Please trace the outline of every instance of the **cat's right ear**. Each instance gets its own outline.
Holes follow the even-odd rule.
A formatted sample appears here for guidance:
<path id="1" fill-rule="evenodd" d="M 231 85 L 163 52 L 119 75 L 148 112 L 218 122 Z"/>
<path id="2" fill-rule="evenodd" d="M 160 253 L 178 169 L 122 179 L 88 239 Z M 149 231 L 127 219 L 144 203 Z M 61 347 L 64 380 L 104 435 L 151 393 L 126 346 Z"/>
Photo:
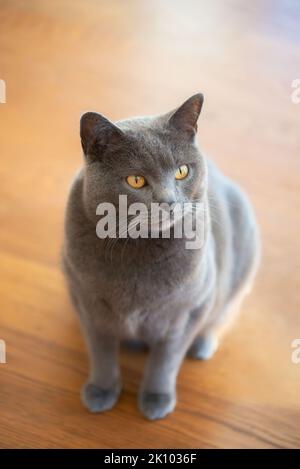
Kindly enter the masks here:
<path id="1" fill-rule="evenodd" d="M 197 121 L 199 117 L 203 105 L 204 97 L 202 93 L 197 93 L 184 102 L 180 107 L 173 111 L 169 120 L 169 125 L 177 130 L 177 131 L 182 132 L 190 137 L 194 138 L 197 131 Z"/>
<path id="2" fill-rule="evenodd" d="M 94 112 L 87 112 L 81 116 L 80 123 L 80 134 L 83 151 L 87 159 L 94 160 L 101 157 L 105 151 L 109 144 L 110 145 L 116 144 L 123 136 L 122 131 L 115 125 L 102 115 Z"/>

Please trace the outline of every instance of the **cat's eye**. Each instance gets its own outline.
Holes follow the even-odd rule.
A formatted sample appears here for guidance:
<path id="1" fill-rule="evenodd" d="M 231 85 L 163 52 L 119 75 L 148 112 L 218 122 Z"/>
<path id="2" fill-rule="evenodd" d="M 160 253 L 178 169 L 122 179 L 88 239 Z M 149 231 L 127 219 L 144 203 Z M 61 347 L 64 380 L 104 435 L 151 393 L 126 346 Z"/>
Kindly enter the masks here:
<path id="1" fill-rule="evenodd" d="M 127 182 L 132 188 L 139 189 L 145 186 L 146 182 L 145 178 L 142 176 L 135 175 L 131 175 L 126 178 Z"/>
<path id="2" fill-rule="evenodd" d="M 187 177 L 189 171 L 188 166 L 184 164 L 177 168 L 176 172 L 175 173 L 175 179 L 180 180 L 181 180 Z"/>

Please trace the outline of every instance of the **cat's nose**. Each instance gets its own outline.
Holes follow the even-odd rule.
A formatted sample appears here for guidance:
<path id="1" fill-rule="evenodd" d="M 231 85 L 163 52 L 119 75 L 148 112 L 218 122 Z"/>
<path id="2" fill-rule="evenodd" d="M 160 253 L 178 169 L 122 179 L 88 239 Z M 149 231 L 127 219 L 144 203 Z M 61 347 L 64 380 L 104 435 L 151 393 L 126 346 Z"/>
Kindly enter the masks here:
<path id="1" fill-rule="evenodd" d="M 173 214 L 176 203 L 177 202 L 172 199 L 167 199 L 169 200 L 162 200 L 159 202 L 159 206 L 164 209 L 165 209 L 171 213 Z"/>
<path id="2" fill-rule="evenodd" d="M 176 200 L 175 194 L 173 190 L 163 189 L 165 190 L 160 190 L 156 195 L 156 202 L 160 205 L 164 204 L 168 204 L 170 206 L 174 205 L 176 202 L 175 198 Z"/>
<path id="3" fill-rule="evenodd" d="M 161 205 L 162 204 L 167 204 L 171 206 L 175 204 L 176 203 L 174 199 L 170 198 L 163 198 L 165 199 L 160 199 L 158 203 Z"/>

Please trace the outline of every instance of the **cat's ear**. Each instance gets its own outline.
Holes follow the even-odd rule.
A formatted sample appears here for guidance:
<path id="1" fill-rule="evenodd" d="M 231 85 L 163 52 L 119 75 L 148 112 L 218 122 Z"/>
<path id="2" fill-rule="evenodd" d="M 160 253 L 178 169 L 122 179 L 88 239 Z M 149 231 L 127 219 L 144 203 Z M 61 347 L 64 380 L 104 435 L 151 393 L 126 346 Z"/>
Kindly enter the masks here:
<path id="1" fill-rule="evenodd" d="M 83 151 L 87 158 L 95 159 L 101 157 L 108 145 L 112 145 L 118 143 L 123 136 L 123 132 L 115 125 L 102 115 L 94 112 L 87 112 L 80 118 L 80 134 Z"/>
<path id="2" fill-rule="evenodd" d="M 185 132 L 188 136 L 192 137 L 196 134 L 197 130 L 197 121 L 201 111 L 204 99 L 203 94 L 199 93 L 194 95 L 187 100 L 178 108 L 172 113 L 168 121 L 169 125 L 177 130 Z"/>

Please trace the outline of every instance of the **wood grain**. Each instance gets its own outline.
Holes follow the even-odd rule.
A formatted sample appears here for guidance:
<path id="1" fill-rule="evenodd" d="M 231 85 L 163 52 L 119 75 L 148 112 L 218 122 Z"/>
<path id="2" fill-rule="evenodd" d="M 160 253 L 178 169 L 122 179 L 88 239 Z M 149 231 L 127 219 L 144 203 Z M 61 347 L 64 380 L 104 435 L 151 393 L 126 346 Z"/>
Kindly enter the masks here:
<path id="1" fill-rule="evenodd" d="M 300 366 L 291 362 L 291 341 L 300 336 L 300 224 L 299 217 L 300 131 L 300 106 L 291 102 L 291 81 L 300 76 L 300 7 L 298 1 L 274 2 L 267 0 L 248 2 L 240 0 L 180 1 L 115 0 L 108 2 L 92 0 L 2 1 L 0 5 L 0 78 L 7 82 L 7 104 L 0 104 L 0 220 L 0 336 L 7 344 L 7 364 L 0 364 L 0 447 L 73 448 L 79 447 L 132 448 L 298 447 L 300 443 Z M 145 421 L 137 411 L 136 397 L 145 355 L 122 351 L 124 391 L 116 409 L 102 415 L 88 415 L 79 402 L 79 389 L 87 374 L 87 358 L 78 325 L 67 295 L 59 263 L 64 206 L 70 181 L 81 162 L 78 122 L 80 114 L 88 109 L 98 110 L 112 119 L 130 115 L 165 112 L 199 90 L 205 94 L 205 105 L 199 124 L 199 140 L 202 148 L 211 155 L 223 170 L 247 189 L 254 204 L 261 229 L 263 248 L 262 266 L 253 292 L 244 304 L 241 317 L 213 360 L 205 363 L 186 361 L 180 373 L 177 411 L 166 420 L 155 422 Z"/>

